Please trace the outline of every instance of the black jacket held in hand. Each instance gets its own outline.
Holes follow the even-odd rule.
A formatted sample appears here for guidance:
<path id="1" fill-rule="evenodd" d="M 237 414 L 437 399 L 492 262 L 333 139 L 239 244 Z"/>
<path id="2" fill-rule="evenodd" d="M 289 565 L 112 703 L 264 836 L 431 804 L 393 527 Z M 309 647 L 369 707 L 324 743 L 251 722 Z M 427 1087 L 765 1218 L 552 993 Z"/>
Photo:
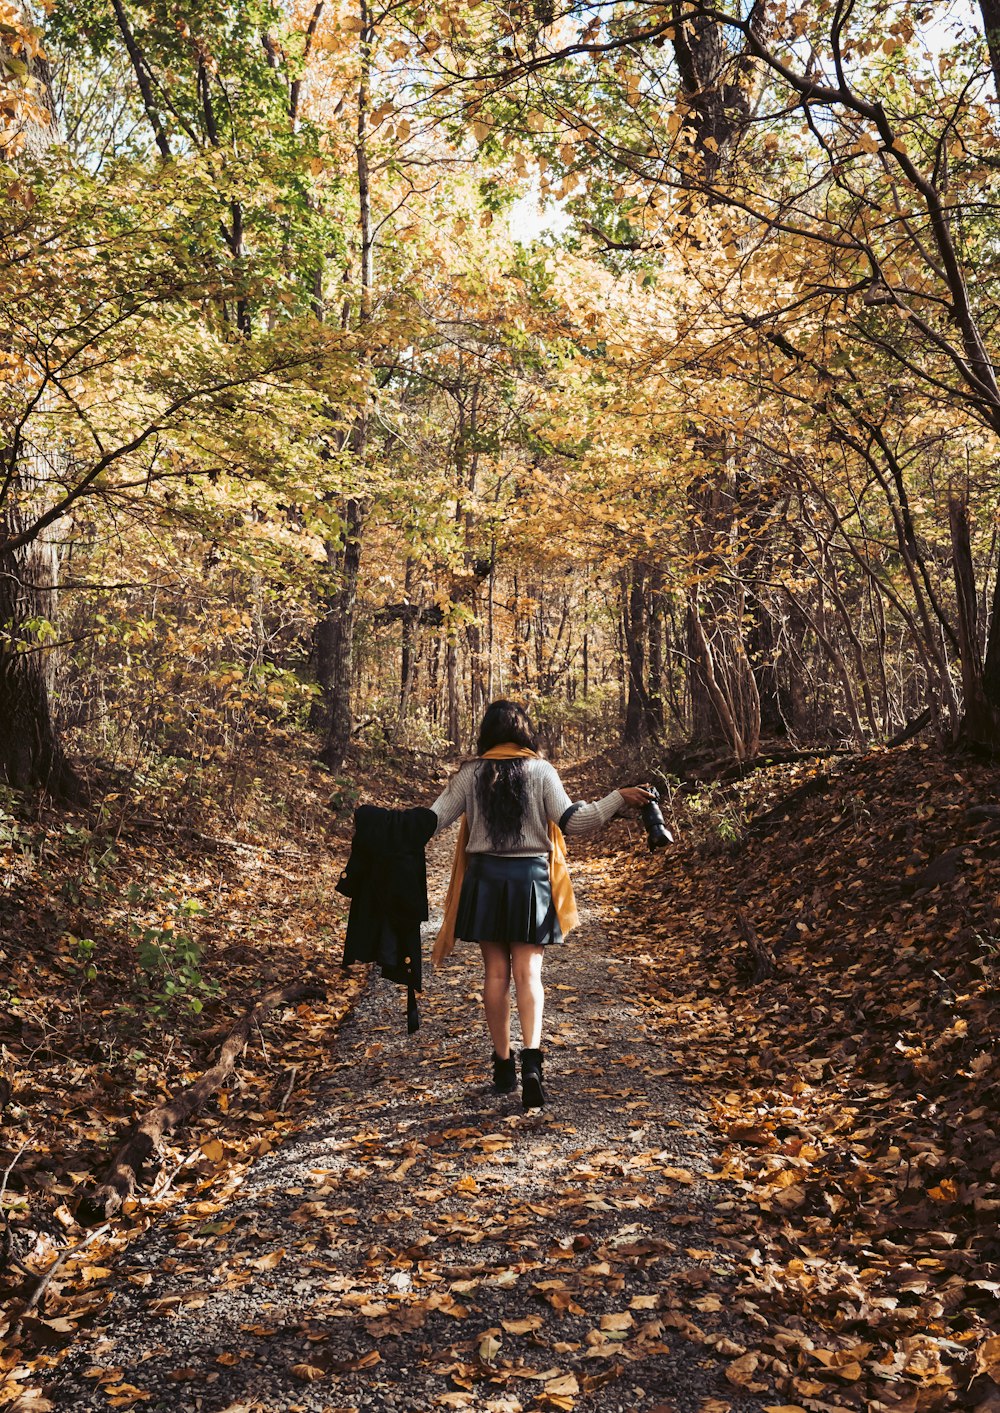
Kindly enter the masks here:
<path id="1" fill-rule="evenodd" d="M 437 815 L 427 808 L 395 810 L 366 805 L 356 809 L 351 853 L 336 889 L 351 900 L 343 960 L 344 968 L 356 962 L 376 962 L 385 978 L 408 987 L 407 1021 L 409 1034 L 419 1028 L 420 1021 L 415 994 L 422 986 L 420 923 L 428 918 L 425 847 L 437 828 Z"/>

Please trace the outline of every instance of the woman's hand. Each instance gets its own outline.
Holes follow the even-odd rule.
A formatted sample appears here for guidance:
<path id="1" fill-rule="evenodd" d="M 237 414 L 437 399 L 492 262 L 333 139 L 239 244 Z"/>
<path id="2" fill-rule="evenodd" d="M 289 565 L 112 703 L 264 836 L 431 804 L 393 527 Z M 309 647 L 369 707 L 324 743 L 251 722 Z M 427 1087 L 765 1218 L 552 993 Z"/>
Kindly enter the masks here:
<path id="1" fill-rule="evenodd" d="M 619 787 L 619 791 L 628 807 L 634 809 L 641 809 L 653 796 L 648 785 L 628 787 Z"/>

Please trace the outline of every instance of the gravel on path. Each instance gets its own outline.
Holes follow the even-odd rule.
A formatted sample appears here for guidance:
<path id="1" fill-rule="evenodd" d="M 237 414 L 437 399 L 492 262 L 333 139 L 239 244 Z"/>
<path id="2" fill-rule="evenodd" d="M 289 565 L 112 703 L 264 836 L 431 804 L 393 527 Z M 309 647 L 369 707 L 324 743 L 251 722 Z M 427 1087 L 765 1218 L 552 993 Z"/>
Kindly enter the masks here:
<path id="1" fill-rule="evenodd" d="M 402 993 L 374 976 L 337 1038 L 322 1106 L 301 1134 L 254 1164 L 239 1194 L 223 1203 L 193 1199 L 129 1248 L 100 1328 L 83 1337 L 54 1372 L 45 1393 L 57 1409 L 147 1408 L 171 1413 L 276 1410 L 298 1413 L 465 1408 L 501 1413 L 553 1408 L 590 1413 L 750 1413 L 762 1406 L 724 1376 L 753 1343 L 753 1332 L 732 1302 L 732 1192 L 711 1178 L 709 1133 L 664 1062 L 655 1014 L 642 1008 L 640 968 L 629 957 L 628 939 L 610 936 L 580 890 L 581 927 L 547 958 L 546 1110 L 522 1114 L 519 1095 L 495 1097 L 489 1088 L 489 1045 L 482 1020 L 478 949 L 461 945 L 441 971 L 426 977 L 420 1032 L 406 1036 Z M 438 874 L 448 840 L 432 846 Z"/>

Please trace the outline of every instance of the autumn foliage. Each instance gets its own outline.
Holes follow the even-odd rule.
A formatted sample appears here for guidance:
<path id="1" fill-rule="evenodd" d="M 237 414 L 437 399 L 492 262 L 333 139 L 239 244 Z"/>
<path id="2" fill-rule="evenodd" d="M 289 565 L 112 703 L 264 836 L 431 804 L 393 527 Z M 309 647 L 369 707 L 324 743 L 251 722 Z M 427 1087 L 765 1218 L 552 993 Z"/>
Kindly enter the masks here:
<path id="1" fill-rule="evenodd" d="M 762 1336 L 729 1381 L 782 1407 L 994 1408 L 1000 1364 L 987 1330 L 994 1295 L 994 758 L 1000 736 L 997 179 L 1000 9 L 905 0 L 723 6 L 684 0 L 232 4 L 59 0 L 38 10 L 0 2 L 0 693 L 1 1211 L 17 1362 L 72 1341 L 90 1297 L 37 1286 L 83 1233 L 76 1207 L 132 1121 L 196 1080 L 256 998 L 303 976 L 326 994 L 276 1013 L 281 1062 L 227 1083 L 171 1158 L 188 1201 L 287 1133 L 285 1087 L 307 1104 L 314 1070 L 354 995 L 336 970 L 340 915 L 329 903 L 355 800 L 428 798 L 446 759 L 470 750 L 484 704 L 502 695 L 527 702 L 550 755 L 658 779 L 684 846 L 667 861 L 638 859 L 622 831 L 590 880 L 596 895 L 635 917 L 650 1008 L 678 1082 L 693 1082 L 726 1147 L 712 1181 L 728 1185 L 743 1311 Z M 137 1229 L 174 1198 L 141 1172 L 126 1215 Z"/>

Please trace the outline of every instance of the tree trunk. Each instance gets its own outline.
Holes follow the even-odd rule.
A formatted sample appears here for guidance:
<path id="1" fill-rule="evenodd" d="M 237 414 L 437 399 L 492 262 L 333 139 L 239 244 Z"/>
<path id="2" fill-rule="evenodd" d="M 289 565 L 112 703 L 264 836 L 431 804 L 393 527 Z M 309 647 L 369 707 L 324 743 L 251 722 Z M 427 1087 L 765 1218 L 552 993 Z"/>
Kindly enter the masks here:
<path id="1" fill-rule="evenodd" d="M 649 578 L 647 722 L 649 735 L 656 738 L 662 737 L 665 721 L 663 690 L 664 682 L 664 624 L 663 601 L 663 575 L 661 570 L 652 569 Z"/>
<path id="2" fill-rule="evenodd" d="M 980 9 L 982 16 L 985 35 L 989 52 L 996 93 L 1000 99 L 1000 0 L 980 0 Z"/>
<path id="3" fill-rule="evenodd" d="M 401 642 L 399 707 L 397 727 L 397 739 L 401 732 L 407 716 L 412 693 L 415 670 L 415 655 L 414 651 L 416 637 L 417 613 L 403 615 L 401 622 Z M 404 599 L 407 605 L 412 604 L 412 598 L 414 575 L 414 560 L 408 556 L 405 564 L 404 583 Z"/>
<path id="4" fill-rule="evenodd" d="M 1000 717 L 1000 570 L 998 570 L 994 590 L 991 615 L 986 647 L 983 675 L 983 687 L 985 699 L 995 717 Z"/>
<path id="5" fill-rule="evenodd" d="M 706 633 L 700 610 L 698 585 L 690 593 L 688 609 L 688 640 L 693 646 L 698 670 L 693 675 L 699 679 L 716 715 L 719 731 L 736 760 L 742 762 L 753 758 L 758 752 L 760 740 L 760 703 L 753 675 L 744 654 L 730 665 L 718 658 Z M 732 644 L 740 648 L 738 639 L 733 638 Z"/>
<path id="6" fill-rule="evenodd" d="M 953 495 L 949 499 L 949 515 L 952 545 L 964 700 L 961 734 L 964 739 L 996 749 L 1000 741 L 1000 701 L 987 695 L 987 670 L 982 656 L 978 626 L 978 601 L 968 519 L 968 508 L 964 497 Z M 995 599 L 987 652 L 987 664 L 991 648 L 996 656 L 997 619 Z"/>
<path id="7" fill-rule="evenodd" d="M 352 702 L 354 671 L 354 632 L 364 516 L 361 502 L 353 497 L 346 504 L 342 548 L 327 550 L 331 571 L 336 577 L 330 604 L 317 629 L 317 673 L 325 704 L 324 740 L 318 757 L 334 772 L 341 768 L 350 743 L 353 723 Z"/>
<path id="8" fill-rule="evenodd" d="M 455 750 L 460 749 L 460 719 L 458 681 L 458 660 L 457 645 L 453 638 L 449 638 L 446 655 L 447 697 L 447 728 L 450 743 Z"/>
<path id="9" fill-rule="evenodd" d="M 639 745 L 645 738 L 650 709 L 645 676 L 646 607 L 644 566 L 637 560 L 622 572 L 622 622 L 627 680 L 627 693 L 623 729 L 623 744 L 631 746 Z"/>
<path id="10" fill-rule="evenodd" d="M 341 768 L 349 746 L 353 727 L 352 702 L 354 679 L 354 637 L 364 509 L 361 497 L 350 497 L 345 503 L 343 549 L 327 547 L 328 562 L 338 573 L 330 606 L 317 631 L 318 674 L 325 701 L 326 731 L 319 757 L 333 772 Z M 359 202 L 360 288 L 359 328 L 363 330 L 371 321 L 372 307 L 374 233 L 372 218 L 368 142 L 370 99 L 370 78 L 374 33 L 367 1 L 362 0 L 360 44 L 361 65 L 357 96 L 356 157 Z M 368 404 L 356 417 L 351 436 L 351 450 L 359 466 L 365 459 L 368 437 Z"/>
<path id="11" fill-rule="evenodd" d="M 719 685 L 715 672 L 713 655 L 701 620 L 697 594 L 692 594 L 688 610 L 689 640 L 693 647 L 700 670 L 694 675 L 700 682 L 715 715 L 719 730 L 737 760 L 745 759 L 745 749 L 729 703 Z"/>
<path id="12" fill-rule="evenodd" d="M 488 584 L 487 623 L 487 665 L 486 698 L 487 706 L 493 699 L 495 694 L 494 683 L 494 649 L 495 629 L 494 614 L 496 567 L 496 547 L 495 538 L 491 538 L 490 555 L 490 568 Z"/>
<path id="13" fill-rule="evenodd" d="M 470 677 L 469 681 L 470 713 L 472 720 L 479 721 L 485 709 L 487 693 L 483 657 L 482 630 L 478 619 L 467 626 L 466 642 Z M 478 613 L 478 605 L 474 594 L 472 608 L 474 613 Z"/>
<path id="14" fill-rule="evenodd" d="M 428 678 L 428 695 L 430 720 L 434 726 L 438 726 L 440 722 L 440 676 L 441 638 L 438 634 L 433 641 L 433 647 L 429 657 Z"/>
<path id="15" fill-rule="evenodd" d="M 40 786 L 61 799 L 81 798 L 84 788 L 59 744 L 51 707 L 54 659 L 52 648 L 45 648 L 43 626 L 54 617 L 59 567 L 58 552 L 43 532 L 22 548 L 0 553 L 0 779 L 19 791 Z M 12 442 L 5 455 L 0 438 L 0 543 L 9 543 L 24 534 L 31 520 L 27 510 L 32 498 L 54 478 L 53 464 L 61 458 L 57 444 L 35 447 L 23 445 L 19 453 Z M 31 62 L 32 77 L 52 120 L 47 124 L 31 120 L 21 124 L 26 154 L 42 157 L 59 135 L 52 104 L 51 76 L 46 58 L 37 55 Z"/>
<path id="16" fill-rule="evenodd" d="M 589 590 L 585 583 L 584 592 L 584 614 L 582 648 L 582 693 L 586 704 L 590 693 L 590 667 L 589 654 L 590 650 L 589 629 Z"/>
<path id="17" fill-rule="evenodd" d="M 776 20 L 763 0 L 752 0 L 746 11 L 747 28 L 738 51 L 733 49 L 723 27 L 714 17 L 690 14 L 679 0 L 674 0 L 672 10 L 677 22 L 671 37 L 684 104 L 683 125 L 690 142 L 691 157 L 681 182 L 693 191 L 711 190 L 730 164 L 739 136 L 751 120 L 757 80 L 753 49 L 772 29 Z M 729 748 L 737 752 L 748 748 L 747 741 L 759 741 L 761 700 L 743 645 L 740 619 L 727 611 L 723 590 L 712 587 L 706 616 L 721 628 L 725 654 L 718 658 L 706 634 L 697 603 L 687 613 L 687 641 L 692 745 Z M 691 488 L 691 521 L 693 548 L 698 554 L 711 553 L 720 528 L 733 527 L 735 502 L 725 476 L 727 453 L 723 439 L 706 431 L 701 438 L 708 462 L 718 465 Z M 700 247 L 700 237 L 691 229 L 682 234 L 694 249 Z M 680 209 L 695 212 L 699 203 L 685 198 Z M 739 723 L 732 714 L 746 708 L 747 720 Z M 731 666 L 733 679 L 727 690 L 724 668 Z M 720 700 L 725 700 L 729 723 L 720 710 Z M 745 666 L 749 682 L 741 680 Z"/>
<path id="18" fill-rule="evenodd" d="M 22 551 L 0 555 L 0 779 L 19 791 L 41 786 L 55 796 L 65 799 L 79 798 L 83 787 L 61 748 L 53 721 L 50 698 L 51 676 L 51 649 L 46 649 L 38 631 L 53 611 L 56 564 L 55 556 L 44 553 L 44 547 L 35 544 Z M 0 517 L 0 537 L 7 538 L 14 528 L 9 514 Z"/>
<path id="19" fill-rule="evenodd" d="M 752 618 L 747 639 L 747 651 L 760 698 L 762 733 L 768 737 L 783 737 L 787 735 L 787 725 L 782 707 L 780 687 L 776 664 L 777 654 L 777 639 L 775 620 L 758 591 L 750 594 L 749 611 Z"/>

